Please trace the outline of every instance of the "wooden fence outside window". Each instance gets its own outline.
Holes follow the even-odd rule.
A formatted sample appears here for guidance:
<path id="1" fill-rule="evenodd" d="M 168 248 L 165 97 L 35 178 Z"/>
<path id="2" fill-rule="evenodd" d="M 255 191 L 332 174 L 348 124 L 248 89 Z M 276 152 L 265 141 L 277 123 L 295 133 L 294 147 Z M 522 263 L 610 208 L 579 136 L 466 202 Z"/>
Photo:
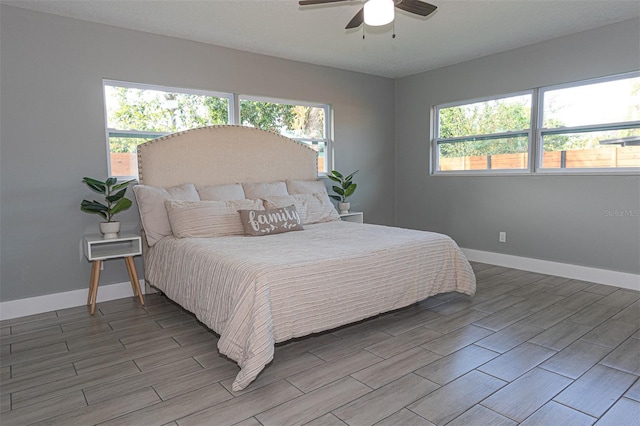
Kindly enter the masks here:
<path id="1" fill-rule="evenodd" d="M 593 149 L 547 152 L 543 152 L 543 167 L 552 169 L 563 168 L 571 169 L 576 168 L 619 168 L 640 167 L 640 146 L 613 147 L 609 146 Z M 445 158 L 441 157 L 439 162 L 441 171 L 493 170 L 528 169 L 528 153 L 517 153 L 515 154 L 501 154 L 489 156 L 477 156 Z"/>

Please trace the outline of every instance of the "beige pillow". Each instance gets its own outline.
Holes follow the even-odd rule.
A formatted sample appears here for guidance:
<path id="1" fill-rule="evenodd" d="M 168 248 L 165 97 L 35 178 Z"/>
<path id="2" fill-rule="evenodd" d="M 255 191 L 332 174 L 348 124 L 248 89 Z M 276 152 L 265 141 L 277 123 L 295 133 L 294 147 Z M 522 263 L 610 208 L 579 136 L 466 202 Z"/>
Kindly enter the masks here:
<path id="1" fill-rule="evenodd" d="M 327 193 L 326 187 L 323 181 L 319 180 L 286 180 L 287 190 L 289 194 L 300 194 Z"/>
<path id="2" fill-rule="evenodd" d="M 166 209 L 164 204 L 165 200 L 175 200 L 198 201 L 199 197 L 198 192 L 193 184 L 185 184 L 168 188 L 155 187 L 144 185 L 135 185 L 133 189 L 140 214 L 142 225 L 144 229 L 148 245 L 152 246 L 163 237 L 171 235 L 171 228 Z"/>
<path id="3" fill-rule="evenodd" d="M 200 200 L 221 201 L 245 199 L 245 194 L 241 184 L 237 183 L 237 184 L 216 185 L 200 186 L 196 187 L 200 197 Z"/>
<path id="4" fill-rule="evenodd" d="M 276 234 L 292 231 L 303 230 L 303 226 L 300 218 L 294 205 L 290 205 L 282 208 L 263 210 L 239 210 L 240 217 L 244 230 L 245 235 L 258 236 Z"/>
<path id="5" fill-rule="evenodd" d="M 257 199 L 272 196 L 288 195 L 286 184 L 284 181 L 277 181 L 279 182 L 261 183 L 244 183 L 242 184 L 246 198 L 254 200 Z"/>
<path id="6" fill-rule="evenodd" d="M 265 209 L 279 208 L 291 205 L 295 206 L 304 225 L 318 223 L 341 220 L 335 208 L 329 199 L 327 194 L 316 193 L 314 194 L 301 194 L 267 197 L 263 198 Z"/>
<path id="7" fill-rule="evenodd" d="M 314 193 L 313 195 L 320 203 L 322 207 L 318 209 L 317 213 L 321 218 L 318 222 L 340 221 L 341 219 L 337 210 L 330 198 L 327 192 L 322 193 Z"/>
<path id="8" fill-rule="evenodd" d="M 199 201 L 195 202 L 166 200 L 165 204 L 173 234 L 176 238 L 203 238 L 236 235 L 244 235 L 244 230 L 237 210 L 246 209 L 262 210 L 262 203 L 258 200 Z"/>

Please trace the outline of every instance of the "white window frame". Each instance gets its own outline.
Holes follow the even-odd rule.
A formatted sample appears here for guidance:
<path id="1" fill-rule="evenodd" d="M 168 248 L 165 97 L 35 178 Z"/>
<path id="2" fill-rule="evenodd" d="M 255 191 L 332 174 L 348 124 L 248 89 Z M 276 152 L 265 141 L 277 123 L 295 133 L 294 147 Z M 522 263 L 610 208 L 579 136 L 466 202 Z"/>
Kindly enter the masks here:
<path id="1" fill-rule="evenodd" d="M 634 121 L 573 126 L 553 128 L 547 128 L 543 127 L 544 119 L 544 96 L 546 92 L 556 90 L 584 86 L 630 78 L 640 77 L 640 72 L 634 72 L 614 75 L 545 87 L 538 89 L 538 98 L 537 102 L 538 106 L 536 127 L 537 153 L 535 160 L 535 172 L 539 174 L 567 174 L 571 175 L 578 174 L 640 174 L 640 167 L 628 168 L 543 168 L 543 155 L 544 151 L 543 140 L 544 135 L 565 134 L 597 131 L 620 130 L 640 127 L 640 121 Z"/>
<path id="2" fill-rule="evenodd" d="M 435 105 L 431 109 L 431 121 L 432 125 L 430 174 L 434 176 L 484 176 L 507 175 L 629 175 L 640 175 L 640 167 L 602 168 L 542 168 L 543 150 L 543 135 L 597 131 L 615 130 L 640 127 L 640 120 L 635 121 L 554 128 L 543 128 L 544 96 L 547 91 L 583 86 L 622 79 L 640 77 L 640 71 L 626 73 L 544 87 L 523 91 Z M 438 137 L 439 133 L 439 110 L 445 108 L 494 100 L 512 96 L 522 95 L 530 92 L 532 97 L 531 112 L 531 123 L 529 133 L 528 169 L 471 170 L 439 171 L 439 143 L 442 139 Z M 516 134 L 524 134 L 525 130 L 498 134 L 482 135 L 476 135 L 476 139 L 491 138 Z M 472 140 L 474 136 L 446 138 L 447 141 L 466 140 Z"/>
<path id="3" fill-rule="evenodd" d="M 533 154 L 535 151 L 535 141 L 532 139 L 535 120 L 535 110 L 536 95 L 535 90 L 525 90 L 510 93 L 473 99 L 435 105 L 432 109 L 432 127 L 433 131 L 431 152 L 432 156 L 431 168 L 431 174 L 441 176 L 450 175 L 505 175 L 514 174 L 519 175 L 526 174 L 530 174 L 533 163 Z M 524 95 L 531 95 L 531 100 L 532 110 L 528 129 L 519 131 L 512 131 L 479 135 L 464 136 L 449 138 L 439 138 L 439 112 L 441 109 L 483 102 Z M 527 151 L 528 167 L 521 169 L 497 169 L 475 170 L 461 170 L 443 171 L 439 170 L 439 146 L 443 143 L 453 143 L 465 141 L 513 137 L 511 136 L 526 135 L 529 142 Z"/>
<path id="4" fill-rule="evenodd" d="M 149 84 L 119 81 L 118 80 L 102 79 L 103 97 L 105 86 L 113 86 L 144 90 L 149 90 L 180 93 L 202 96 L 206 96 L 224 98 L 228 100 L 228 124 L 235 122 L 235 113 L 236 109 L 234 105 L 236 99 L 232 93 L 228 93 L 211 91 Z M 108 127 L 107 104 L 106 96 L 103 100 L 104 109 L 105 131 L 106 141 L 108 176 L 112 176 L 110 141 L 110 137 L 114 136 L 127 137 L 148 137 L 155 138 L 165 136 L 172 132 L 162 132 L 142 131 L 129 129 L 121 130 Z M 120 179 L 137 179 L 139 176 L 116 176 Z"/>
<path id="5" fill-rule="evenodd" d="M 318 176 L 323 177 L 333 169 L 333 152 L 331 116 L 332 109 L 329 104 L 302 101 L 279 98 L 244 95 L 237 95 L 237 118 L 238 122 L 241 126 L 240 120 L 241 114 L 241 101 L 248 101 L 263 102 L 290 105 L 296 105 L 308 107 L 317 108 L 324 110 L 325 123 L 324 124 L 324 138 L 291 138 L 308 146 L 315 142 L 325 142 L 325 172 L 318 172 Z"/>
<path id="6" fill-rule="evenodd" d="M 174 87 L 141 83 L 129 82 L 107 79 L 102 79 L 103 98 L 105 86 L 114 86 L 145 90 L 152 90 L 181 93 L 203 96 L 208 96 L 228 99 L 228 124 L 240 125 L 240 104 L 241 100 L 276 103 L 291 105 L 298 105 L 323 109 L 325 117 L 324 139 L 298 138 L 293 139 L 310 146 L 313 142 L 325 142 L 325 167 L 327 172 L 319 172 L 318 176 L 324 176 L 333 169 L 333 123 L 332 109 L 329 104 L 268 97 L 261 97 L 232 93 Z M 127 129 L 125 130 L 109 128 L 108 123 L 106 97 L 103 100 L 108 173 L 111 177 L 111 161 L 110 136 L 131 137 L 161 137 L 171 133 L 169 132 L 152 132 Z M 116 176 L 120 179 L 137 179 L 137 176 Z"/>

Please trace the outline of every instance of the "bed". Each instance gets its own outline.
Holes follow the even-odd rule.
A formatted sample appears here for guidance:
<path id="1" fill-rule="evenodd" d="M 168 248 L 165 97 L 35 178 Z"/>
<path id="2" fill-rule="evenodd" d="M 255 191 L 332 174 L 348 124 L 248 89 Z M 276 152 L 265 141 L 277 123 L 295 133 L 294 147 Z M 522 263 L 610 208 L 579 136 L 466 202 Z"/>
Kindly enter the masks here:
<path id="1" fill-rule="evenodd" d="M 341 221 L 328 198 L 323 182 L 317 178 L 317 153 L 307 146 L 273 133 L 241 126 L 212 126 L 176 133 L 138 146 L 139 184 L 134 187 L 143 226 L 145 281 L 190 312 L 219 335 L 218 350 L 239 364 L 240 370 L 232 386 L 234 391 L 242 390 L 251 383 L 273 358 L 276 343 L 337 327 L 410 305 L 439 293 L 455 291 L 470 295 L 475 294 L 475 276 L 462 252 L 450 237 L 437 233 Z M 237 214 L 237 210 L 265 215 L 269 212 L 291 213 L 301 230 L 279 229 L 277 234 L 255 234 L 249 237 L 252 213 Z"/>

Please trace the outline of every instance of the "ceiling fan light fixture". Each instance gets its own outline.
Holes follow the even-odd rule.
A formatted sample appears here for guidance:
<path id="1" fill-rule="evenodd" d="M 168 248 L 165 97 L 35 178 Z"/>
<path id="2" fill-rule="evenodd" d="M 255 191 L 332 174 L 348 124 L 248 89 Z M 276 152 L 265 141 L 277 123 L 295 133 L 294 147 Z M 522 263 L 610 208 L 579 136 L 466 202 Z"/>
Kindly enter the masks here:
<path id="1" fill-rule="evenodd" d="M 388 24 L 394 20 L 395 11 L 394 13 L 395 4 L 393 0 L 368 0 L 364 6 L 364 24 L 371 26 L 380 26 Z"/>

